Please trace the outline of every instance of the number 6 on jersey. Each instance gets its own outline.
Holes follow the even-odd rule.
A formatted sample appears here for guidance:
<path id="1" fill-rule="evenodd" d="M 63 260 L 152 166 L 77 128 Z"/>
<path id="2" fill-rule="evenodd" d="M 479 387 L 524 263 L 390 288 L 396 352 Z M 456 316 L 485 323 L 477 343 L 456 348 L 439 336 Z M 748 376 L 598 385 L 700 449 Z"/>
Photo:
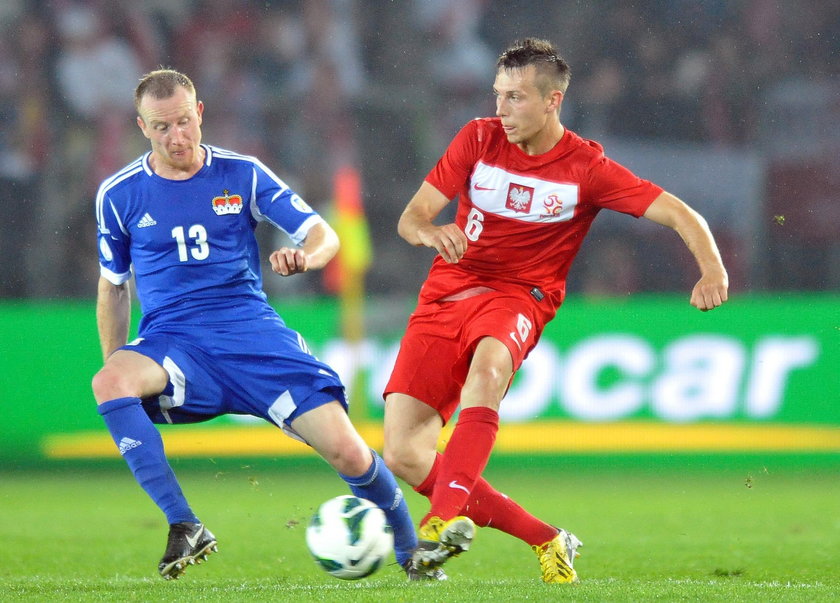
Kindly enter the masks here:
<path id="1" fill-rule="evenodd" d="M 472 208 L 467 217 L 467 222 L 464 231 L 468 239 L 474 242 L 477 241 L 481 234 L 483 227 L 484 216 L 481 212 L 474 208 Z"/>
<path id="2" fill-rule="evenodd" d="M 525 344 L 530 334 L 533 324 L 527 317 L 520 313 L 517 318 L 517 330 L 509 333 L 510 336 L 519 348 L 521 349 L 523 344 Z"/>

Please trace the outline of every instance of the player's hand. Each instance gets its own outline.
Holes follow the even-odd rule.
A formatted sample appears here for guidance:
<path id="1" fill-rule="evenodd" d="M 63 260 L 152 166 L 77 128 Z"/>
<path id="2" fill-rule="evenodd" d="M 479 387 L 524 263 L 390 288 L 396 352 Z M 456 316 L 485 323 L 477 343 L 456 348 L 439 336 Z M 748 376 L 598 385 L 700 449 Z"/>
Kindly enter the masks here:
<path id="1" fill-rule="evenodd" d="M 467 249 L 467 238 L 463 231 L 454 223 L 450 223 L 442 226 L 437 226 L 433 225 L 428 228 L 421 229 L 417 233 L 418 238 L 424 246 L 436 249 L 443 259 L 448 263 L 457 263 L 464 255 Z"/>
<path id="2" fill-rule="evenodd" d="M 307 255 L 302 249 L 283 247 L 271 253 L 269 258 L 273 272 L 285 276 L 306 272 L 308 269 Z"/>
<path id="3" fill-rule="evenodd" d="M 691 305 L 704 312 L 715 308 L 723 304 L 728 298 L 728 276 L 724 271 L 723 273 L 711 275 L 704 275 L 696 284 L 693 289 L 690 301 Z"/>

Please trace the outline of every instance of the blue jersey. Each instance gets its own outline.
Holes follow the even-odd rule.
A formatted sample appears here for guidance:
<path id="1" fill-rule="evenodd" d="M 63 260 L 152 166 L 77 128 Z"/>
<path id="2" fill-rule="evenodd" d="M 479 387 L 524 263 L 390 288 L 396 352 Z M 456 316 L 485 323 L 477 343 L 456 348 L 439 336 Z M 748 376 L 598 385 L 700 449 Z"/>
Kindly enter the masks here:
<path id="1" fill-rule="evenodd" d="M 145 154 L 102 183 L 96 196 L 96 209 L 101 275 L 115 285 L 123 283 L 135 273 L 137 294 L 143 313 L 141 332 L 152 323 L 176 321 L 190 323 L 224 323 L 246 316 L 250 318 L 274 314 L 263 291 L 258 247 L 254 232 L 257 223 L 267 221 L 286 232 L 296 244 L 300 244 L 311 227 L 323 220 L 277 176 L 257 159 L 203 144 L 206 155 L 204 165 L 192 178 L 183 181 L 169 180 L 156 175 L 149 164 L 150 153 Z"/>

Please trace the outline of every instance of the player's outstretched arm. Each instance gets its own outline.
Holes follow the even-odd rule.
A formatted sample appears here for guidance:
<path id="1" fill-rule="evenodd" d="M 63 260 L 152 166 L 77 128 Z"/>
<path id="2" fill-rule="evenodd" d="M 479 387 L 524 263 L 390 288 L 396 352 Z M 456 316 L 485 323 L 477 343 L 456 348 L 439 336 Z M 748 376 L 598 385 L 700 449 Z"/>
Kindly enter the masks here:
<path id="1" fill-rule="evenodd" d="M 448 203 L 449 199 L 429 183 L 424 181 L 420 188 L 406 207 L 398 222 L 398 233 L 409 243 L 416 246 L 424 246 L 436 249 L 445 261 L 449 263 L 457 263 L 463 256 L 467 248 L 467 238 L 463 231 L 454 223 L 450 223 L 440 226 L 435 225 L 433 221 Z"/>
<path id="2" fill-rule="evenodd" d="M 272 269 L 275 273 L 285 276 L 305 272 L 311 269 L 321 269 L 335 256 L 340 246 L 339 238 L 334 230 L 325 222 L 319 222 L 312 227 L 307 234 L 302 247 L 298 248 L 283 247 L 273 252 L 269 258 Z"/>
<path id="3" fill-rule="evenodd" d="M 663 225 L 671 227 L 678 233 L 694 256 L 702 275 L 693 288 L 690 300 L 691 305 L 703 311 L 711 310 L 723 304 L 728 298 L 728 276 L 713 236 L 705 219 L 697 212 L 675 196 L 663 191 L 645 212 L 644 217 Z"/>
<path id="4" fill-rule="evenodd" d="M 101 276 L 98 283 L 96 313 L 98 332 L 104 361 L 118 348 L 126 343 L 128 335 L 130 319 L 130 294 L 128 281 L 120 285 L 115 285 Z"/>

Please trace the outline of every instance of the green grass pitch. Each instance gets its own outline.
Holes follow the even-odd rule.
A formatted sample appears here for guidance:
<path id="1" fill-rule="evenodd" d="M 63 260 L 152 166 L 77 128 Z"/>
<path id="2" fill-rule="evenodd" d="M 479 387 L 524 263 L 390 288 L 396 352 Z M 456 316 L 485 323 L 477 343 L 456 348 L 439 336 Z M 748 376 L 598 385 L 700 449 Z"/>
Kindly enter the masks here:
<path id="1" fill-rule="evenodd" d="M 304 545 L 304 527 L 318 503 L 347 489 L 319 460 L 177 461 L 173 464 L 196 511 L 219 538 L 219 552 L 179 580 L 167 583 L 156 575 L 156 565 L 165 545 L 166 527 L 163 518 L 121 464 L 0 470 L 0 597 L 4 600 L 48 601 L 318 601 L 340 602 L 537 601 L 837 601 L 840 591 L 840 456 L 717 455 L 640 457 L 494 457 L 486 473 L 491 482 L 539 516 L 574 531 L 586 543 L 576 564 L 582 582 L 577 585 L 544 585 L 539 579 L 537 559 L 523 543 L 491 529 L 479 529 L 471 551 L 447 563 L 448 583 L 407 583 L 395 564 L 362 581 L 344 582 L 331 578 L 315 566 Z M 426 511 L 425 500 L 412 492 L 406 494 L 416 520 Z"/>

